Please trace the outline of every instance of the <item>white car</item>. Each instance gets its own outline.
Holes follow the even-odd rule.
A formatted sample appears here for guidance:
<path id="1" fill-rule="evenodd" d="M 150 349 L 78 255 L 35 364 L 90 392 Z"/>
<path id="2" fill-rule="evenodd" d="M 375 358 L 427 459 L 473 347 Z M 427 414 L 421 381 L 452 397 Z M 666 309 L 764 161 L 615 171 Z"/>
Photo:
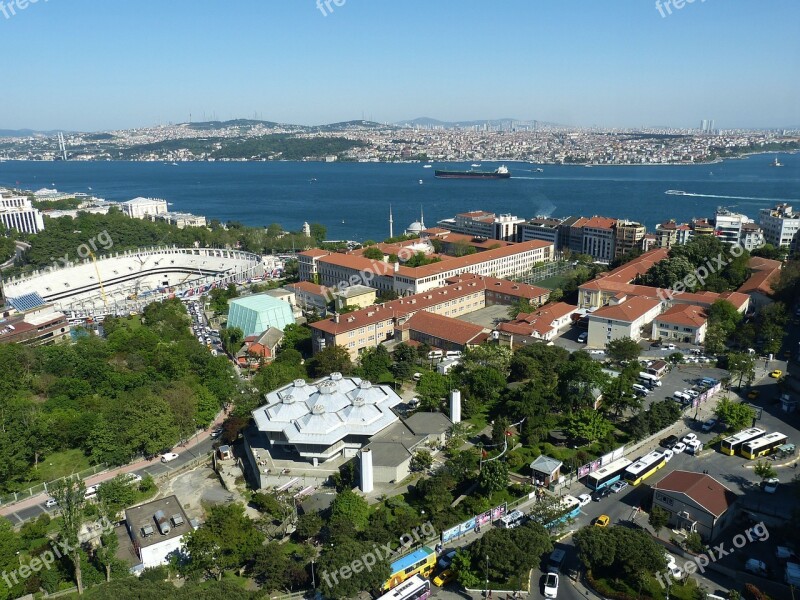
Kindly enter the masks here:
<path id="1" fill-rule="evenodd" d="M 559 580 L 557 573 L 547 573 L 545 577 L 544 590 L 544 596 L 547 598 L 551 598 L 553 599 L 557 597 Z"/>
<path id="2" fill-rule="evenodd" d="M 668 449 L 662 449 L 661 452 L 664 456 L 666 461 L 669 462 L 674 455 L 674 454 L 673 450 L 666 448 Z"/>
<path id="3" fill-rule="evenodd" d="M 142 476 L 135 473 L 127 473 L 124 477 L 126 482 L 131 483 L 140 483 L 142 480 Z"/>
<path id="4" fill-rule="evenodd" d="M 668 344 L 666 347 L 667 350 L 674 350 L 676 349 L 676 345 L 674 344 Z"/>
<path id="5" fill-rule="evenodd" d="M 585 506 L 591 503 L 592 500 L 590 495 L 588 494 L 582 494 L 577 497 L 578 501 L 579 499 L 580 507 L 581 507 Z"/>
<path id="6" fill-rule="evenodd" d="M 684 452 L 686 449 L 686 444 L 682 442 L 678 442 L 672 447 L 673 453 L 678 454 Z"/>
<path id="7" fill-rule="evenodd" d="M 687 389 L 683 391 L 685 392 L 684 393 L 688 395 L 693 399 L 698 397 L 699 395 L 700 394 L 696 391 L 691 389 Z"/>
<path id="8" fill-rule="evenodd" d="M 688 445 L 689 444 L 697 440 L 697 435 L 693 433 L 690 433 L 683 437 L 681 441 Z"/>
<path id="9" fill-rule="evenodd" d="M 764 492 L 769 493 L 775 493 L 779 484 L 779 478 L 770 478 L 765 481 L 763 488 Z"/>
<path id="10" fill-rule="evenodd" d="M 52 508 L 57 506 L 58 502 L 53 498 L 49 498 L 45 503 L 45 507 L 48 508 Z"/>
<path id="11" fill-rule="evenodd" d="M 166 453 L 161 456 L 161 462 L 166 463 L 166 462 L 170 462 L 178 458 L 179 454 L 172 452 L 168 452 L 170 453 Z"/>
<path id="12" fill-rule="evenodd" d="M 686 450 L 688 453 L 696 455 L 703 449 L 703 444 L 698 440 L 693 440 L 689 442 L 688 441 Z"/>
<path id="13" fill-rule="evenodd" d="M 676 563 L 668 564 L 668 569 L 671 575 L 674 579 L 679 580 L 683 578 L 683 573 L 682 568 L 678 567 Z"/>
<path id="14" fill-rule="evenodd" d="M 605 354 L 605 350 L 601 350 L 597 349 L 599 350 L 591 350 L 589 353 L 592 355 L 600 355 Z"/>
<path id="15" fill-rule="evenodd" d="M 620 492 L 629 486 L 629 482 L 621 480 L 612 484 L 609 489 L 615 494 Z"/>

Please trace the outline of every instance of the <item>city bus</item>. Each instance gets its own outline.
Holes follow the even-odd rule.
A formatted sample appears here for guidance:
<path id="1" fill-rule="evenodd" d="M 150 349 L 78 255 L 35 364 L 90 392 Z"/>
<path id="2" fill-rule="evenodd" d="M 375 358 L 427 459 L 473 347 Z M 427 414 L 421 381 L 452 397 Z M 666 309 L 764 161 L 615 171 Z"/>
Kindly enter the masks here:
<path id="1" fill-rule="evenodd" d="M 437 556 L 435 551 L 428 547 L 424 546 L 400 558 L 392 563 L 390 567 L 392 574 L 382 588 L 384 592 L 392 589 L 400 584 L 416 575 L 420 575 L 425 578 L 428 578 L 435 568 L 437 560 Z"/>
<path id="2" fill-rule="evenodd" d="M 780 446 L 786 443 L 787 436 L 778 432 L 774 432 L 769 434 L 742 444 L 740 452 L 742 456 L 748 459 L 754 459 L 771 454 Z"/>
<path id="3" fill-rule="evenodd" d="M 378 600 L 418 600 L 430 598 L 431 588 L 430 582 L 419 575 L 414 575 L 385 594 L 379 597 Z"/>
<path id="4" fill-rule="evenodd" d="M 580 501 L 572 495 L 566 495 L 561 498 L 559 507 L 560 513 L 557 517 L 544 524 L 545 529 L 549 529 L 567 521 L 567 520 L 576 518 L 580 512 Z"/>
<path id="5" fill-rule="evenodd" d="M 742 445 L 747 442 L 752 441 L 765 435 L 765 431 L 759 428 L 753 428 L 747 429 L 722 440 L 720 448 L 722 452 L 728 455 L 735 455 L 740 449 Z"/>
<path id="6" fill-rule="evenodd" d="M 620 458 L 610 463 L 591 473 L 587 476 L 586 485 L 593 491 L 609 486 L 619 480 L 625 470 L 633 461 L 625 458 Z"/>
<path id="7" fill-rule="evenodd" d="M 625 469 L 623 477 L 627 481 L 632 485 L 637 485 L 642 481 L 666 465 L 666 459 L 664 454 L 659 451 L 654 451 L 640 458 Z"/>

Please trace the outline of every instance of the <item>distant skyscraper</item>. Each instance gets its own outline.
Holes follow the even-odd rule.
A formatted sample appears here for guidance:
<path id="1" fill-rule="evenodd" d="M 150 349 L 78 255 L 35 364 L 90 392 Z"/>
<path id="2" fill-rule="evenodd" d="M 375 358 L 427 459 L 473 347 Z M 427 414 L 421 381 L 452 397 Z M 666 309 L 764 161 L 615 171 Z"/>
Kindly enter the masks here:
<path id="1" fill-rule="evenodd" d="M 708 121 L 707 119 L 703 119 L 701 122 L 701 131 L 705 133 L 706 132 L 708 131 Z"/>

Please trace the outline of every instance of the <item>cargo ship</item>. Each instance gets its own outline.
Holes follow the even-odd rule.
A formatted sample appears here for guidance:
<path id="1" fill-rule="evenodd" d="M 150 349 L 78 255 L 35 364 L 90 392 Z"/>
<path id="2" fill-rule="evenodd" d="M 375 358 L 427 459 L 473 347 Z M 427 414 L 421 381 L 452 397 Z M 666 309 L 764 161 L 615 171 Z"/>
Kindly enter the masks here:
<path id="1" fill-rule="evenodd" d="M 511 177 L 510 171 L 503 165 L 493 171 L 480 171 L 472 169 L 464 171 L 435 170 L 435 177 L 440 178 L 475 179 L 506 179 Z"/>

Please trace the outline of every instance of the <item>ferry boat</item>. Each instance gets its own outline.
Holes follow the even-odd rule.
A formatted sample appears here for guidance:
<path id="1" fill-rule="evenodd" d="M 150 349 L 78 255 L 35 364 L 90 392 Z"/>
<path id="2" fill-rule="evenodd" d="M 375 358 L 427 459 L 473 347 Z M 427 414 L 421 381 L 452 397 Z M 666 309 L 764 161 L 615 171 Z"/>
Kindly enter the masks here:
<path id="1" fill-rule="evenodd" d="M 688 193 L 684 191 L 680 190 L 667 190 L 664 194 L 671 195 L 688 195 Z"/>
<path id="2" fill-rule="evenodd" d="M 511 173 L 504 164 L 494 171 L 480 171 L 472 169 L 468 171 L 459 171 L 437 170 L 435 172 L 435 177 L 440 178 L 476 179 L 506 179 L 511 177 Z"/>

